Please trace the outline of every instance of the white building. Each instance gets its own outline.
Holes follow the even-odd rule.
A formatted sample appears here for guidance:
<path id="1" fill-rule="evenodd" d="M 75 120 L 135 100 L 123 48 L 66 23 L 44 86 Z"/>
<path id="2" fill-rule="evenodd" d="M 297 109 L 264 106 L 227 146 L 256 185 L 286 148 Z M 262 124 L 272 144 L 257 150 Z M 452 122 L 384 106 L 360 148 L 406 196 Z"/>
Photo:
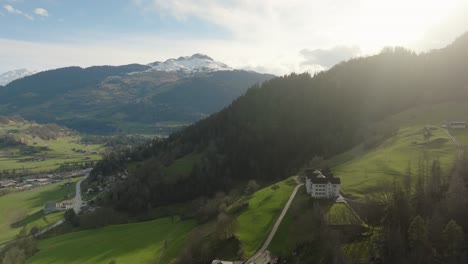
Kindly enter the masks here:
<path id="1" fill-rule="evenodd" d="M 464 121 L 450 121 L 449 124 L 449 128 L 456 129 L 463 129 L 467 128 L 467 123 Z"/>
<path id="2" fill-rule="evenodd" d="M 340 194 L 340 178 L 336 178 L 331 175 L 323 175 L 320 170 L 306 170 L 306 189 L 307 193 L 311 195 L 313 198 L 324 199 L 330 199 L 338 197 Z"/>

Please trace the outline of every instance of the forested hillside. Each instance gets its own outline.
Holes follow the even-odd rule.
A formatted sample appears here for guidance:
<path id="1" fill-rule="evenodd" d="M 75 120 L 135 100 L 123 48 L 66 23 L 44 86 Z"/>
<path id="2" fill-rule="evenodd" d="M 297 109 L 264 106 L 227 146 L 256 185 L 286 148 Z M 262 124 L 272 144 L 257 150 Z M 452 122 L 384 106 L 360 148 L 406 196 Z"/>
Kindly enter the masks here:
<path id="1" fill-rule="evenodd" d="M 189 76 L 179 71 L 161 71 L 151 70 L 149 66 L 134 64 L 122 66 L 98 66 L 86 68 L 72 67 L 51 70 L 39 73 L 14 81 L 0 89 L 0 115 L 19 115 L 27 119 L 43 123 L 57 123 L 81 132 L 95 134 L 110 134 L 120 132 L 128 133 L 165 134 L 203 118 L 212 113 L 220 110 L 237 97 L 244 93 L 248 87 L 272 78 L 273 75 L 256 73 L 256 72 L 235 70 L 208 72 L 197 72 Z"/>
<path id="2" fill-rule="evenodd" d="M 111 199 L 121 209 L 140 210 L 173 202 L 183 201 L 201 195 L 210 195 L 219 190 L 227 190 L 238 181 L 256 179 L 265 182 L 288 177 L 307 161 L 316 156 L 327 158 L 344 151 L 364 141 L 375 143 L 397 131 L 397 124 L 379 122 L 386 117 L 417 105 L 456 100 L 468 100 L 468 77 L 466 73 L 468 53 L 468 35 L 465 35 L 446 48 L 419 55 L 402 48 L 388 48 L 375 56 L 354 59 L 337 65 L 328 71 L 311 76 L 307 74 L 295 74 L 273 79 L 260 86 L 255 86 L 225 109 L 195 124 L 163 141 L 157 141 L 126 153 L 117 153 L 104 159 L 94 170 L 92 180 L 98 181 L 119 170 L 127 169 L 127 164 L 133 165 L 130 176 L 125 183 L 114 189 Z M 190 160 L 185 171 L 171 174 L 168 168 L 175 162 L 182 162 Z"/>

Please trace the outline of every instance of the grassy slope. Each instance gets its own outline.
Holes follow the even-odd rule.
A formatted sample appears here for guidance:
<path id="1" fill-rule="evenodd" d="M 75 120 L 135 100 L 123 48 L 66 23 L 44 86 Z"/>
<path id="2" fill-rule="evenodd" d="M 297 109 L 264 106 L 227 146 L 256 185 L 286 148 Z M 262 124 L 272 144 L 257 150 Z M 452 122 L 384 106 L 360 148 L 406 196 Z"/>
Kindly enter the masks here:
<path id="1" fill-rule="evenodd" d="M 8 170 L 17 169 L 30 169 L 33 171 L 44 171 L 54 169 L 60 166 L 60 164 L 78 162 L 91 161 L 100 159 L 100 154 L 90 154 L 94 152 L 98 153 L 102 150 L 102 146 L 98 145 L 85 145 L 79 143 L 80 137 L 76 135 L 69 135 L 50 140 L 44 140 L 38 137 L 34 138 L 26 131 L 29 128 L 39 126 L 38 124 L 31 122 L 15 122 L 11 121 L 7 124 L 0 124 L 0 135 L 9 133 L 9 131 L 14 131 L 13 136 L 18 139 L 22 139 L 27 145 L 37 147 L 48 147 L 50 150 L 31 155 L 20 155 L 18 148 L 6 148 L 0 149 L 0 168 Z M 72 151 L 73 148 L 87 151 L 85 153 L 79 153 Z M 36 159 L 38 158 L 45 158 L 44 160 L 38 161 L 29 160 L 28 162 L 23 160 Z"/>
<path id="2" fill-rule="evenodd" d="M 273 254 L 280 256 L 285 256 L 289 254 L 294 250 L 296 238 L 293 231 L 291 233 L 291 228 L 295 220 L 299 215 L 303 214 L 305 210 L 313 208 L 312 201 L 311 197 L 306 193 L 304 185 L 298 191 L 298 192 L 292 203 L 290 208 L 285 216 L 278 229 L 276 234 L 268 248 Z"/>
<path id="3" fill-rule="evenodd" d="M 40 241 L 39 246 L 40 251 L 27 262 L 30 263 L 108 263 L 113 259 L 118 263 L 156 263 L 162 252 L 166 241 L 167 248 L 165 249 L 160 263 L 167 263 L 179 254 L 186 236 L 195 225 L 193 221 L 182 221 L 176 220 L 172 222 L 171 218 L 162 218 L 153 221 L 121 225 L 115 225 L 102 228 L 71 233 Z"/>
<path id="4" fill-rule="evenodd" d="M 189 175 L 191 172 L 194 165 L 201 159 L 202 155 L 198 153 L 192 153 L 176 160 L 170 165 L 169 166 L 164 168 L 164 171 L 166 175 L 167 173 L 169 179 L 176 177 L 180 177 L 182 175 Z"/>
<path id="5" fill-rule="evenodd" d="M 428 156 L 431 160 L 435 159 L 439 159 L 442 165 L 443 171 L 448 171 L 453 165 L 455 156 L 454 147 L 443 129 L 439 128 L 433 131 L 433 135 L 426 144 L 420 131 L 423 127 L 406 127 L 399 130 L 397 135 L 387 140 L 376 148 L 360 155 L 346 162 L 333 167 L 334 174 L 341 178 L 341 188 L 344 193 L 356 196 L 362 196 L 371 191 L 372 187 L 381 182 L 388 182 L 392 181 L 394 177 L 399 177 L 405 174 L 409 164 L 413 173 L 417 171 L 418 162 L 421 157 Z"/>
<path id="6" fill-rule="evenodd" d="M 329 225 L 362 225 L 363 223 L 361 219 L 352 211 L 350 209 L 346 204 L 342 203 L 334 203 L 328 210 L 325 214 L 325 219 Z"/>
<path id="7" fill-rule="evenodd" d="M 464 102 L 450 102 L 418 107 L 407 110 L 388 118 L 386 122 L 394 123 L 400 127 L 400 131 L 396 136 L 389 139 L 376 148 L 366 152 L 360 147 L 338 156 L 332 160 L 333 170 L 338 177 L 341 177 L 342 183 L 342 191 L 347 194 L 351 194 L 355 196 L 362 196 L 370 191 L 371 187 L 380 182 L 393 180 L 393 177 L 401 175 L 405 173 L 410 162 L 413 174 L 415 173 L 419 158 L 423 155 L 428 155 L 432 158 L 439 158 L 442 164 L 443 168 L 446 172 L 452 167 L 455 157 L 453 144 L 449 141 L 444 129 L 438 128 L 430 140 L 443 139 L 438 143 L 434 141 L 435 144 L 425 146 L 411 144 L 414 142 L 423 143 L 423 138 L 421 133 L 416 133 L 426 125 L 441 126 L 445 120 L 464 120 L 468 121 L 468 104 Z M 468 130 L 451 131 L 459 140 L 463 144 L 468 144 Z"/>
<path id="8" fill-rule="evenodd" d="M 241 242 L 246 256 L 251 256 L 261 245 L 267 237 L 269 232 L 290 196 L 296 184 L 295 179 L 290 178 L 271 186 L 269 186 L 258 191 L 249 198 L 249 207 L 237 217 L 238 223 L 238 228 L 236 232 L 236 235 Z M 276 190 L 274 186 L 280 187 Z"/>
<path id="9" fill-rule="evenodd" d="M 22 226 L 26 224 L 30 227 L 36 226 L 41 227 L 46 226 L 62 218 L 63 216 L 63 212 L 59 212 L 45 216 L 42 213 L 43 206 L 46 201 L 58 201 L 63 200 L 66 196 L 70 194 L 74 197 L 75 189 L 74 184 L 67 186 L 62 186 L 64 182 L 44 186 L 21 192 L 16 192 L 0 197 L 0 245 L 14 237 L 19 231 Z M 16 228 L 11 225 L 17 223 Z"/>

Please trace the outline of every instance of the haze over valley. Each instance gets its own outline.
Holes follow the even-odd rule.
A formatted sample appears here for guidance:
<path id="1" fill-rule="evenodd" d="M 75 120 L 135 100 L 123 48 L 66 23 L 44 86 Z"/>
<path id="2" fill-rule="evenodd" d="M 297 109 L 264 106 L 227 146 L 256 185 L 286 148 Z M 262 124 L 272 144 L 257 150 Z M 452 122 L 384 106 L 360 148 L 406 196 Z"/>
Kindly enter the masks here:
<path id="1" fill-rule="evenodd" d="M 462 1 L 349 1 L 345 3 L 310 1 L 164 1 L 154 0 L 65 2 L 61 1 L 0 0 L 0 115 L 0 263 L 159 263 L 178 264 L 357 263 L 468 263 L 468 160 L 465 153 L 468 137 L 468 37 L 467 4 Z"/>

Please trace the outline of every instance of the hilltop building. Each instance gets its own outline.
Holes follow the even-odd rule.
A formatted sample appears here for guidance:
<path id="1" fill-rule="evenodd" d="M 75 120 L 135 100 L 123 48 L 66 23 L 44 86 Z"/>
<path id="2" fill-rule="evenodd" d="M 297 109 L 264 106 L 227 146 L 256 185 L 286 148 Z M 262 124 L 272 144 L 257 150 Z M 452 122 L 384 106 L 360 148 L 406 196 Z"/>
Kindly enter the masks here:
<path id="1" fill-rule="evenodd" d="M 467 128 L 467 123 L 464 121 L 452 121 L 448 122 L 448 127 L 452 129 L 463 129 Z"/>
<path id="2" fill-rule="evenodd" d="M 335 178 L 330 171 L 323 172 L 318 170 L 307 169 L 306 172 L 306 189 L 307 193 L 311 195 L 313 198 L 322 199 L 331 199 L 339 197 L 340 193 L 340 178 Z"/>

